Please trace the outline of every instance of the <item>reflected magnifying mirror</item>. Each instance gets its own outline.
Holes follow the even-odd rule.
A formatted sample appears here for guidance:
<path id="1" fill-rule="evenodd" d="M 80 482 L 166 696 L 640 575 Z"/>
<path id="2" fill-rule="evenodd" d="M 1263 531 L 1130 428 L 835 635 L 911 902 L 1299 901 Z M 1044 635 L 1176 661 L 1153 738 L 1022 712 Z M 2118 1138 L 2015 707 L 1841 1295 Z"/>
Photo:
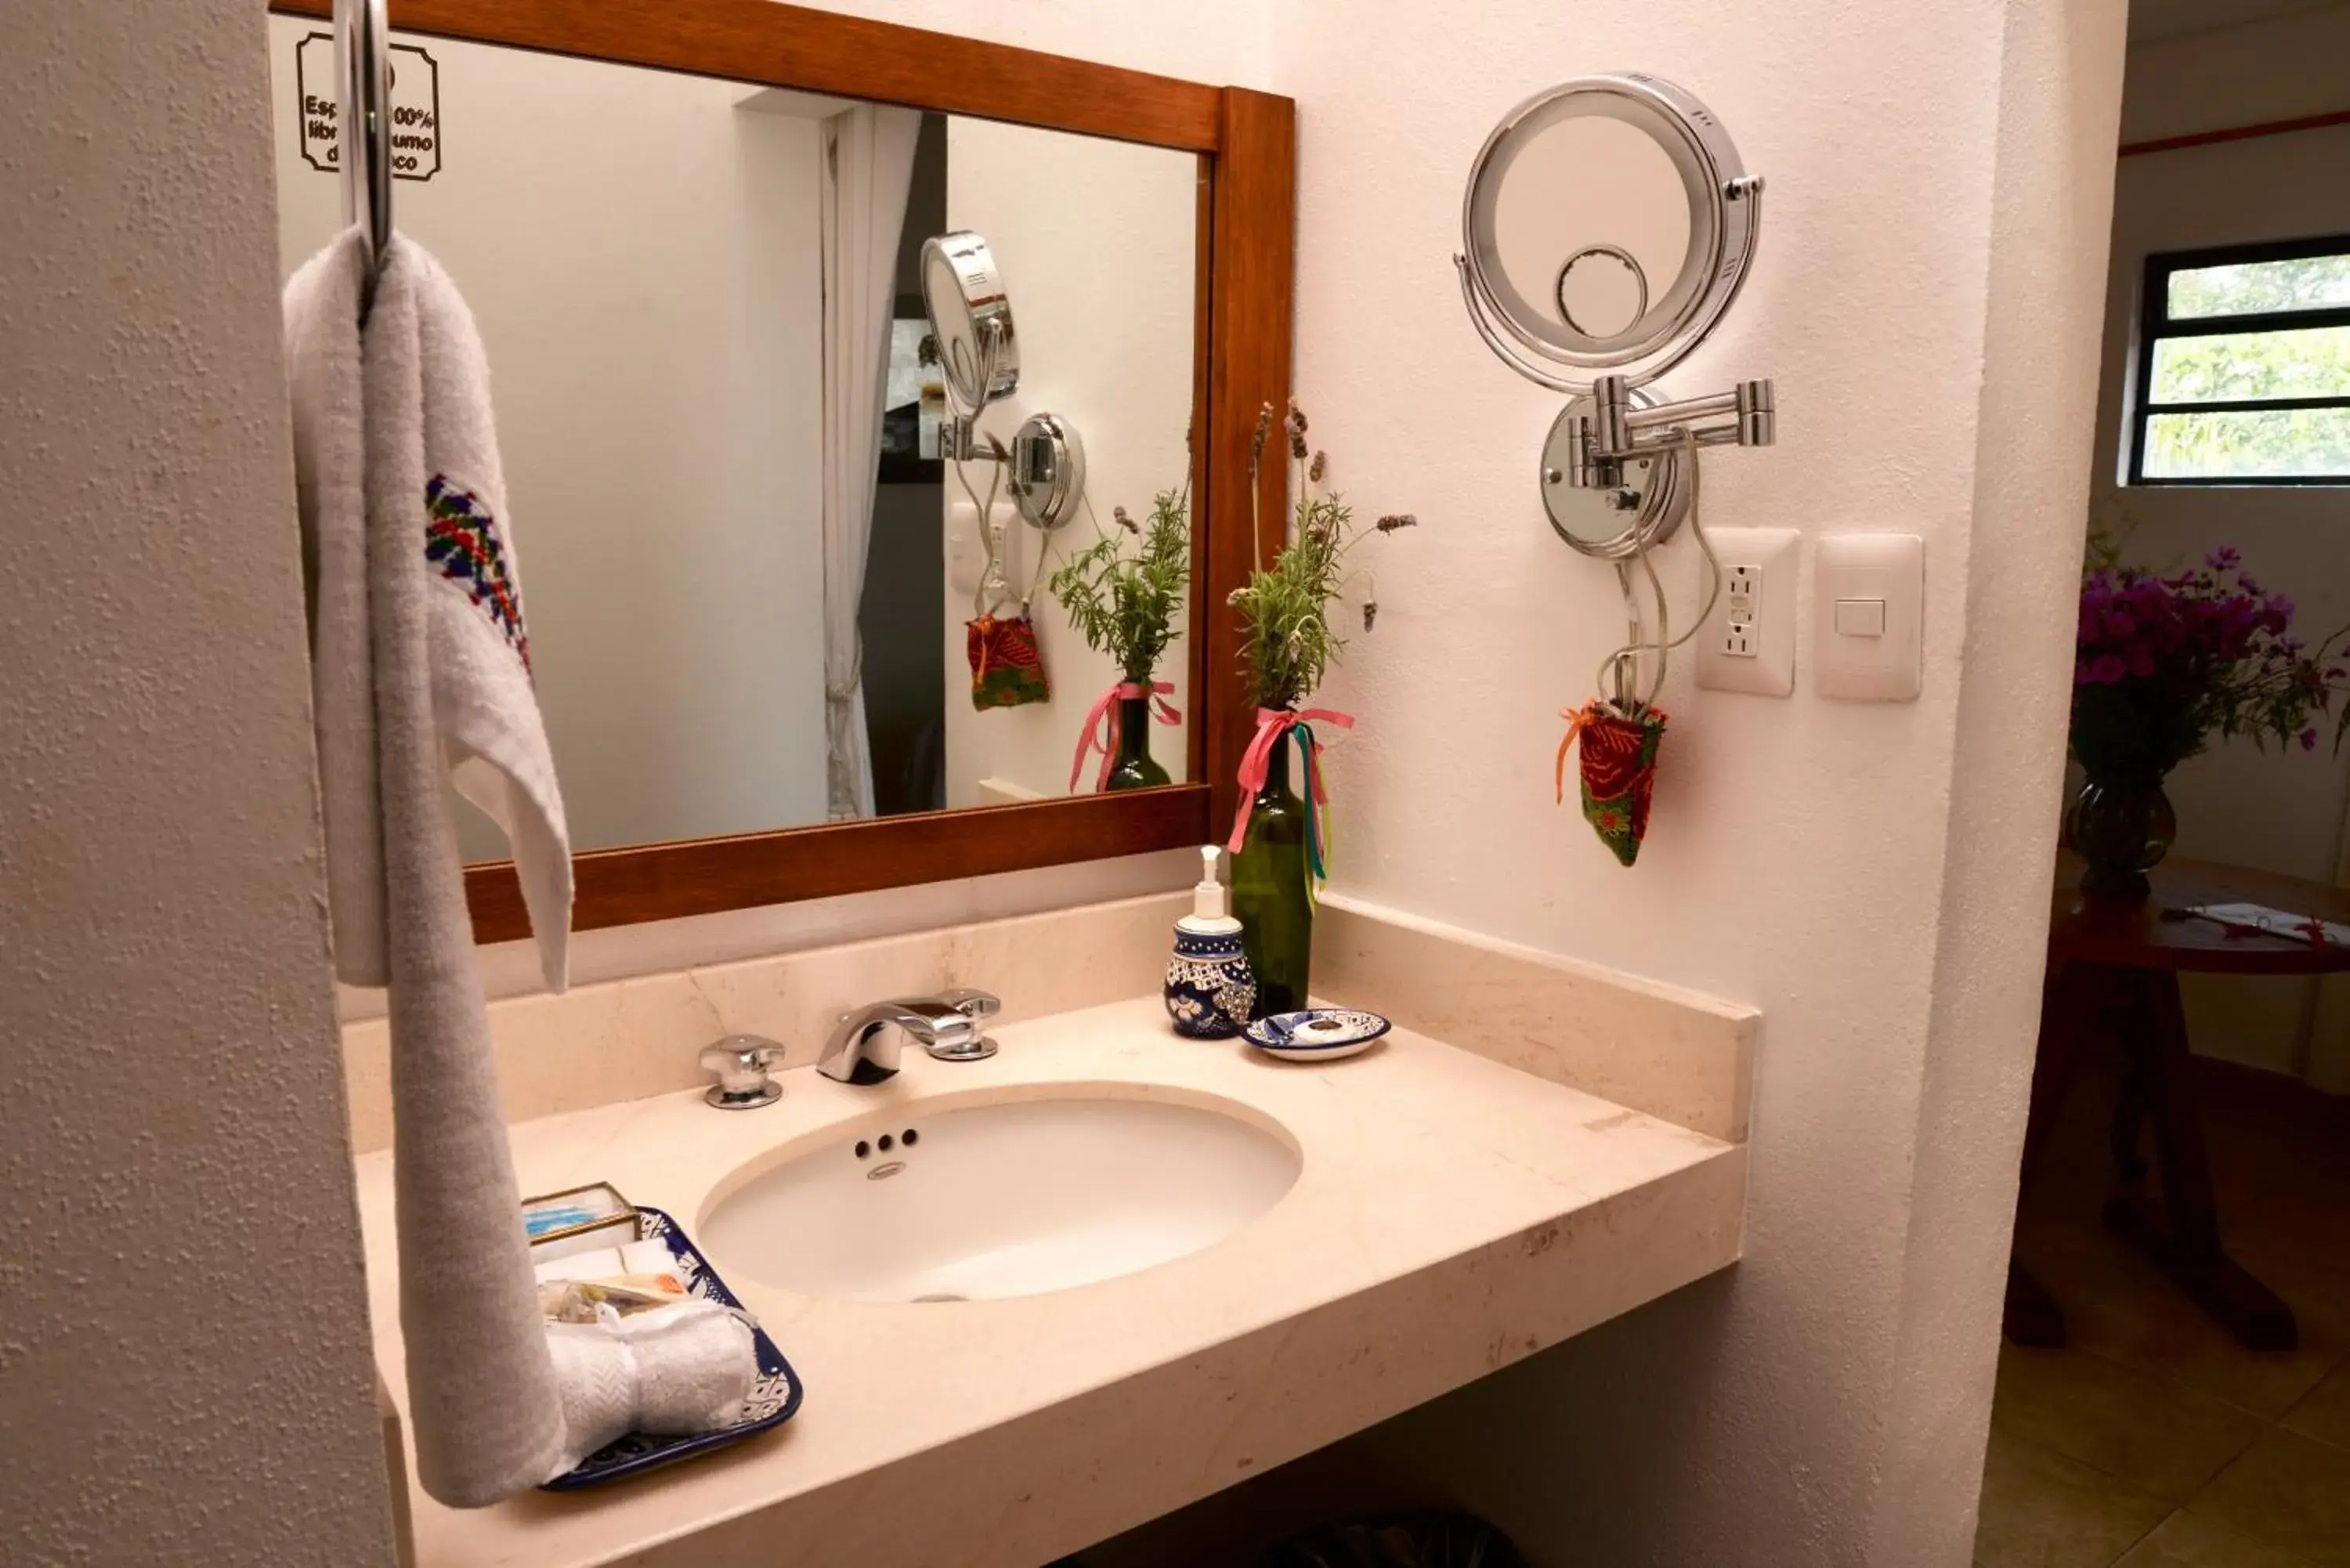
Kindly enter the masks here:
<path id="1" fill-rule="evenodd" d="M 1674 403 L 1652 384 L 1700 345 L 1728 312 L 1744 281 L 1759 234 L 1762 179 L 1747 174 L 1727 133 L 1702 104 L 1675 85 L 1628 73 L 1577 78 L 1535 95 L 1510 110 L 1487 139 L 1471 170 L 1463 207 L 1464 250 L 1456 258 L 1471 321 L 1491 349 L 1521 376 L 1573 398 L 1544 441 L 1540 488 L 1553 527 L 1578 552 L 1617 561 L 1670 536 L 1687 512 L 1689 489 L 1680 460 L 1690 445 L 1768 445 L 1775 436 L 1771 383 L 1752 380 L 1718 396 Z"/>
<path id="2" fill-rule="evenodd" d="M 1012 313 L 1003 278 L 985 239 L 972 231 L 958 231 L 928 239 L 923 245 L 920 269 L 926 315 L 939 350 L 941 377 L 953 417 L 951 428 L 941 431 L 943 455 L 960 462 L 981 457 L 974 437 L 974 421 L 989 404 L 1013 395 L 1019 386 L 1020 361 Z M 1031 525 L 1047 533 L 1072 520 L 1083 498 L 1086 458 L 1075 428 L 1062 416 L 1039 412 L 1024 421 L 1012 441 L 1008 488 L 1017 514 Z"/>
<path id="3" fill-rule="evenodd" d="M 938 346 L 941 379 L 958 421 L 974 419 L 990 403 L 1012 394 L 1019 386 L 1019 354 L 1008 297 L 986 241 L 975 233 L 958 231 L 927 239 L 922 249 L 920 272 L 926 316 Z"/>

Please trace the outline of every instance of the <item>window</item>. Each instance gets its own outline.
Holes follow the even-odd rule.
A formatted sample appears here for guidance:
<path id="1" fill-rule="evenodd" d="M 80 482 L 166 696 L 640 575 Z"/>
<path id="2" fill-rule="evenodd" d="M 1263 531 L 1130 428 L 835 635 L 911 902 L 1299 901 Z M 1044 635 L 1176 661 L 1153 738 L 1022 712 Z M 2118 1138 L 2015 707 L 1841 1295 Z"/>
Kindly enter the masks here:
<path id="1" fill-rule="evenodd" d="M 2350 484 L 2350 235 L 2154 256 L 2147 264 L 2129 482 L 2134 484 Z"/>

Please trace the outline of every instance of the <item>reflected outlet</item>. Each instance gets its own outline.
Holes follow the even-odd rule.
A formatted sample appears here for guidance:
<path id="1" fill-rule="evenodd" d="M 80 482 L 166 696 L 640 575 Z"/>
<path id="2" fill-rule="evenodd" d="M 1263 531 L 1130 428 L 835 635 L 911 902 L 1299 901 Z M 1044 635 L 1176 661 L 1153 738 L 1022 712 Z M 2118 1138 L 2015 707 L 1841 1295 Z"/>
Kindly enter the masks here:
<path id="1" fill-rule="evenodd" d="M 1723 573 L 1721 591 L 1694 642 L 1697 659 L 1697 683 L 1701 688 L 1778 697 L 1791 696 L 1794 688 L 1799 534 L 1792 529 L 1726 528 L 1707 531 Z"/>

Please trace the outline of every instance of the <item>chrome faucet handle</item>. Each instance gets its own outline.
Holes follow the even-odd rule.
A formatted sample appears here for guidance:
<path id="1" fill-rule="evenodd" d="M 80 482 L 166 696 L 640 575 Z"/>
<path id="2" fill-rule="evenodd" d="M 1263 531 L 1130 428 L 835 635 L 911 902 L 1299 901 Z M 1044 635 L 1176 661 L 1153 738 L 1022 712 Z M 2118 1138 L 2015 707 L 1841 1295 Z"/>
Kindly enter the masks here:
<path id="1" fill-rule="evenodd" d="M 965 987 L 950 989 L 942 992 L 940 999 L 959 1012 L 975 1020 L 983 1020 L 994 1016 L 1003 1009 L 1000 998 L 983 990 Z"/>
<path id="2" fill-rule="evenodd" d="M 785 1057 L 785 1048 L 775 1040 L 754 1034 L 734 1034 L 724 1037 L 702 1050 L 699 1060 L 702 1068 L 716 1075 L 719 1081 L 704 1091 L 705 1103 L 719 1108 L 740 1110 L 773 1104 L 784 1092 L 769 1075 Z"/>
<path id="3" fill-rule="evenodd" d="M 998 1054 L 998 1044 L 983 1033 L 985 1022 L 1001 1012 L 1002 1001 L 993 993 L 974 988 L 952 988 L 942 992 L 940 999 L 972 1023 L 967 1030 L 944 1033 L 924 1044 L 927 1053 L 935 1059 L 952 1062 L 982 1061 Z"/>

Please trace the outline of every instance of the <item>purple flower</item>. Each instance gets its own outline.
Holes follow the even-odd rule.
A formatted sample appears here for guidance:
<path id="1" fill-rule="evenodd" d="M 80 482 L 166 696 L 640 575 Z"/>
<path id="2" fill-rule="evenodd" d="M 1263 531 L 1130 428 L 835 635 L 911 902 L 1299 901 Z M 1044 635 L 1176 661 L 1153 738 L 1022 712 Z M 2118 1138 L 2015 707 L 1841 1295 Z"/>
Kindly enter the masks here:
<path id="1" fill-rule="evenodd" d="M 2241 556 L 2238 548 L 2232 545 L 2222 545 L 2212 550 L 2207 557 L 2207 564 L 2215 570 L 2223 571 L 2234 570 L 2241 563 Z"/>
<path id="2" fill-rule="evenodd" d="M 2305 752 L 2313 752 L 2316 749 L 2319 739 L 2319 733 L 2316 728 L 2311 727 L 2303 731 L 2298 738 L 2302 748 Z"/>
<path id="3" fill-rule="evenodd" d="M 2104 621 L 2104 630 L 2106 636 L 2117 641 L 2126 641 L 2137 635 L 2137 624 L 2129 614 L 2120 611 L 2112 611 L 2106 616 Z"/>
<path id="4" fill-rule="evenodd" d="M 2120 656 L 2107 652 L 2094 659 L 2083 673 L 2082 680 L 2088 684 L 2112 684 L 2122 680 L 2128 672 L 2127 666 Z"/>

